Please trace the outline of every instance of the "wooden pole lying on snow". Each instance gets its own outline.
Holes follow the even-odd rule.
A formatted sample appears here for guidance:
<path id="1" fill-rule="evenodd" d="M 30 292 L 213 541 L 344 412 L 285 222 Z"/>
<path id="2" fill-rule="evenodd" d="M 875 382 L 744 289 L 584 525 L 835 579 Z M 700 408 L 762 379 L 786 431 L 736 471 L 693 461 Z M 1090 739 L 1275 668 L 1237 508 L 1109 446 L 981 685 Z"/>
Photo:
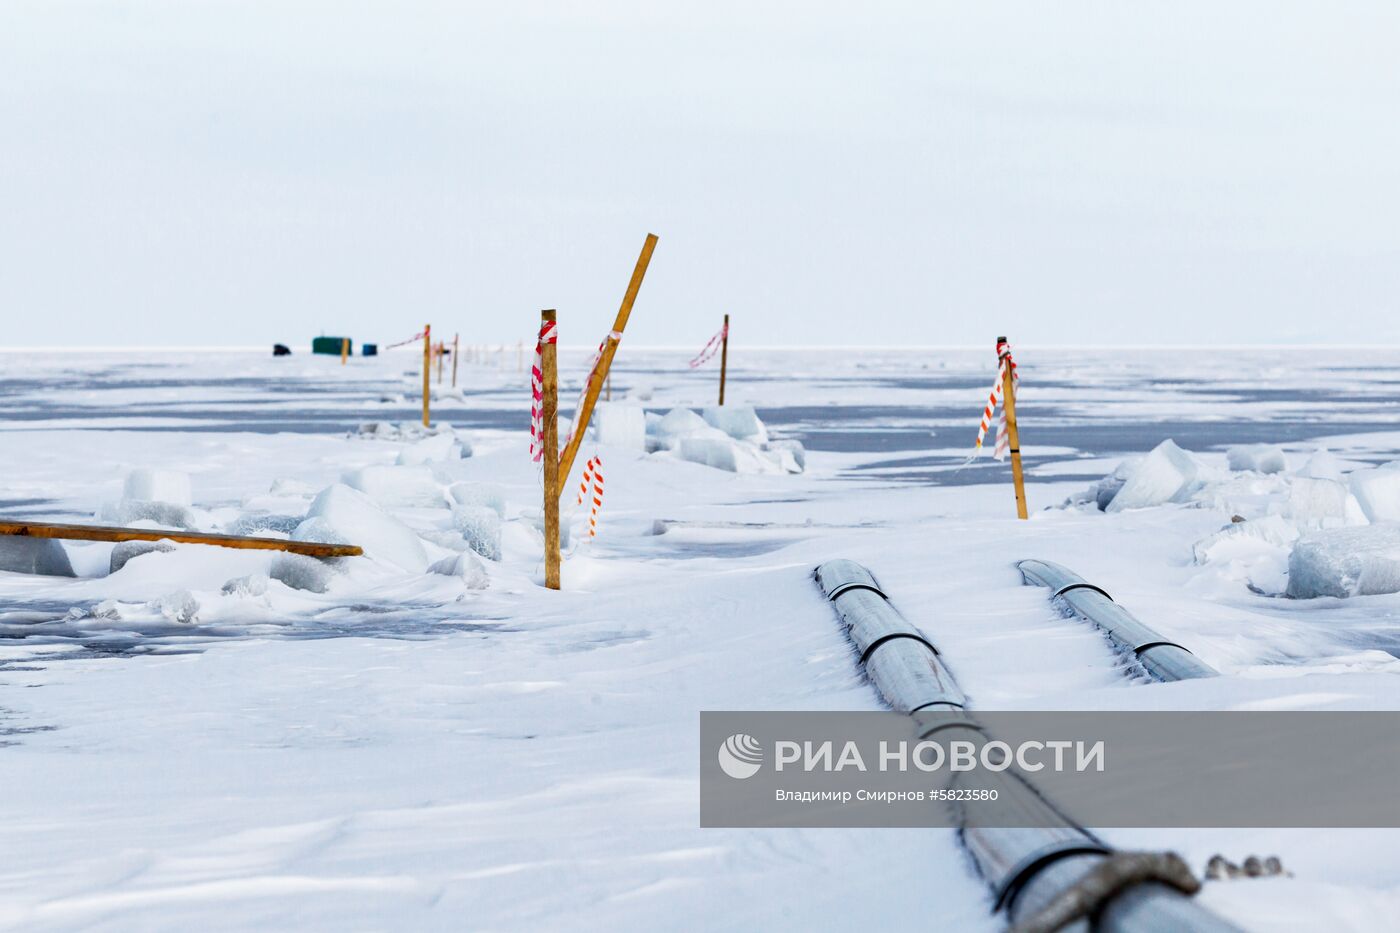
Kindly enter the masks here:
<path id="1" fill-rule="evenodd" d="M 541 344 L 542 400 L 542 435 L 544 487 L 544 519 L 545 585 L 551 589 L 560 590 L 561 555 L 560 550 L 560 459 L 558 449 L 558 396 L 557 343 L 551 341 Z M 556 311 L 544 309 L 541 313 L 543 323 L 556 323 Z"/>
<path id="2" fill-rule="evenodd" d="M 424 333 L 423 367 L 422 402 L 422 423 L 425 428 L 430 426 L 430 384 L 429 386 L 431 355 L 431 324 L 425 324 Z"/>
<path id="3" fill-rule="evenodd" d="M 1018 519 L 1028 519 L 1028 515 L 1015 406 L 1015 380 L 1012 366 L 1006 365 L 1003 374 L 1003 400 L 1014 484 Z M 999 337 L 998 341 L 999 345 L 1006 342 L 1006 337 Z"/>
<path id="4" fill-rule="evenodd" d="M 459 339 L 459 334 L 454 333 L 453 367 L 452 376 L 452 385 L 455 389 L 457 385 L 458 371 Z"/>
<path id="5" fill-rule="evenodd" d="M 364 554 L 360 546 L 296 541 L 268 538 L 153 529 L 145 529 L 90 525 L 41 523 L 0 520 L 0 535 L 40 538 L 113 542 L 170 540 L 179 543 L 211 545 L 239 549 L 275 550 L 316 557 L 358 556 Z"/>
<path id="6" fill-rule="evenodd" d="M 727 369 L 727 348 L 729 324 L 729 315 L 725 313 L 722 334 L 721 359 L 719 393 L 718 406 L 724 406 L 725 388 Z"/>
<path id="7" fill-rule="evenodd" d="M 562 484 L 567 484 L 571 469 L 588 427 L 590 418 L 610 369 L 621 335 L 624 331 L 657 242 L 657 236 L 648 233 L 615 320 L 612 331 L 605 340 L 601 356 L 595 371 L 591 374 L 581 409 L 574 417 L 574 426 L 571 441 L 560 456 L 560 475 Z"/>

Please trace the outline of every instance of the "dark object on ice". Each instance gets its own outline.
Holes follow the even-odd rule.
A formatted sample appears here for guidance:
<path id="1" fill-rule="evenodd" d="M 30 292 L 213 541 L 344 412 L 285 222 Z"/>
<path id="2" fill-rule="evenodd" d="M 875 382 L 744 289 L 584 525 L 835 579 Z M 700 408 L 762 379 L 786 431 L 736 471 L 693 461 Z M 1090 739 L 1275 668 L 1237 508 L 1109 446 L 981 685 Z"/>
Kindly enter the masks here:
<path id="1" fill-rule="evenodd" d="M 1231 523 L 1237 524 L 1245 522 L 1247 520 L 1242 516 L 1237 514 L 1233 514 L 1231 518 Z"/>
<path id="2" fill-rule="evenodd" d="M 62 565 L 68 565 L 66 554 L 56 541 L 32 539 L 60 539 L 119 542 L 132 541 L 168 541 L 246 549 L 283 551 L 315 557 L 362 556 L 363 550 L 355 545 L 295 541 L 258 537 L 94 525 L 60 524 L 0 520 L 0 557 L 11 547 L 20 547 L 14 553 L 23 554 L 22 548 L 39 546 L 55 548 L 62 557 Z M 30 572 L 72 576 L 71 565 L 64 574 L 60 565 L 44 563 L 43 566 L 60 566 L 58 570 L 21 570 Z M 36 567 L 41 565 L 36 557 Z"/>
<path id="3" fill-rule="evenodd" d="M 1104 933 L 1143 933 L 1160 930 L 1233 931 L 1237 929 L 1188 898 L 1200 885 L 1174 853 L 1121 852 L 1113 850 L 1087 830 L 1070 823 L 1032 785 L 1011 771 L 994 772 L 1002 804 L 1023 813 L 1044 815 L 1043 827 L 1001 828 L 985 825 L 962 809 L 961 841 L 993 891 L 997 911 L 1002 911 L 1013 931 L 1048 933 L 1078 919 L 1093 918 L 1093 928 Z M 910 712 L 921 709 L 960 713 L 966 699 L 934 646 L 894 608 L 869 570 L 849 560 L 833 560 L 816 568 L 815 580 L 838 614 L 872 684 L 894 710 Z M 973 714 L 968 713 L 965 725 L 936 725 L 945 734 L 965 731 L 984 738 Z"/>
<path id="4" fill-rule="evenodd" d="M 1211 858 L 1207 865 L 1205 876 L 1208 881 L 1228 880 L 1244 877 L 1270 877 L 1279 876 L 1292 877 L 1291 873 L 1284 871 L 1279 858 L 1275 855 L 1264 859 L 1252 855 L 1246 858 L 1242 867 L 1218 854 Z"/>
<path id="5" fill-rule="evenodd" d="M 1189 650 L 1166 639 L 1115 603 L 1104 590 L 1089 583 L 1060 565 L 1040 560 L 1022 560 L 1017 564 L 1026 583 L 1044 586 L 1052 590 L 1051 600 L 1060 600 L 1068 610 L 1103 630 L 1116 647 L 1133 657 L 1154 679 L 1165 682 L 1219 675 L 1217 671 L 1194 656 Z"/>
<path id="6" fill-rule="evenodd" d="M 12 538 L 0 537 L 0 571 L 42 575 L 71 577 L 76 576 L 65 550 L 58 541 L 23 538 Z"/>
<path id="7" fill-rule="evenodd" d="M 344 345 L 351 338 L 322 336 L 313 339 L 312 346 L 312 354 L 326 354 L 340 356 Z"/>
<path id="8" fill-rule="evenodd" d="M 367 357 L 377 356 L 377 344 L 371 343 L 364 343 L 362 346 L 362 356 Z"/>
<path id="9" fill-rule="evenodd" d="M 287 346 L 279 343 L 274 345 L 273 350 L 274 357 L 291 355 L 291 349 Z"/>

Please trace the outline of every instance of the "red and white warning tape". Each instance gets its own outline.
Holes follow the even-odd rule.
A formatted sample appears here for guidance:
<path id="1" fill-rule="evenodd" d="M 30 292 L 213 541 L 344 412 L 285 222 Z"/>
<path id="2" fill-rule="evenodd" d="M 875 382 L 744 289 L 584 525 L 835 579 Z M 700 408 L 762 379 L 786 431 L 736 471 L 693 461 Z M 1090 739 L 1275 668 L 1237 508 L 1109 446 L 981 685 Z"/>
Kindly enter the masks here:
<path id="1" fill-rule="evenodd" d="M 1019 377 L 1016 364 L 1011 355 L 1009 343 L 1005 341 L 998 341 L 996 349 L 999 361 L 997 376 L 983 413 L 978 432 L 974 456 L 980 454 L 986 433 L 990 425 L 991 418 L 1002 395 L 1006 371 L 1010 370 L 1013 386 L 1019 386 Z M 1001 460 L 1007 455 L 1009 448 L 1009 435 L 1006 424 L 1006 413 L 1004 403 L 1001 408 L 994 448 L 994 459 Z"/>
<path id="2" fill-rule="evenodd" d="M 557 344 L 557 326 L 555 322 L 546 322 L 541 325 L 534 355 L 531 373 L 532 400 L 530 434 L 530 457 L 532 462 L 543 462 L 543 413 L 542 409 L 543 393 L 542 350 L 545 344 Z"/>
<path id="3" fill-rule="evenodd" d="M 383 349 L 388 350 L 407 345 L 423 339 L 427 332 L 419 332 L 412 337 L 402 341 L 387 345 Z"/>
<path id="4" fill-rule="evenodd" d="M 609 341 L 616 342 L 620 341 L 622 334 L 617 331 L 611 331 L 599 345 L 593 356 L 588 368 L 588 374 L 583 383 L 578 400 L 575 406 L 573 418 L 568 434 L 562 446 L 566 449 L 573 441 L 588 390 L 602 357 L 604 351 Z"/>
<path id="5" fill-rule="evenodd" d="M 712 359 L 719 350 L 727 336 L 728 326 L 727 321 L 719 331 L 714 334 L 702 349 L 689 363 L 689 368 L 697 368 Z"/>
<path id="6" fill-rule="evenodd" d="M 582 505 L 588 496 L 590 483 L 592 484 L 592 500 L 589 519 L 589 535 L 590 539 L 597 537 L 597 516 L 602 504 L 604 488 L 601 470 L 601 458 L 596 454 L 587 461 L 583 474 L 576 505 Z"/>

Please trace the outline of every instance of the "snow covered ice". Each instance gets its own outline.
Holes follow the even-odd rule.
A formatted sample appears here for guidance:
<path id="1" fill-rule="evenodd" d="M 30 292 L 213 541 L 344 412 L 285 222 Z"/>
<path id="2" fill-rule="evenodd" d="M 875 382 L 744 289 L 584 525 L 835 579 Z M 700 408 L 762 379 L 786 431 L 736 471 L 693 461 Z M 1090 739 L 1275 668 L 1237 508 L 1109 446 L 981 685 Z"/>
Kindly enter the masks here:
<path id="1" fill-rule="evenodd" d="M 50 539 L 4 536 L 0 536 L 0 571 L 51 576 L 73 576 L 74 572 L 66 552 L 58 541 Z"/>
<path id="2" fill-rule="evenodd" d="M 297 540 L 333 543 L 356 543 L 363 547 L 369 559 L 387 563 L 405 571 L 423 572 L 427 565 L 427 556 L 420 538 L 408 527 L 387 513 L 366 494 L 344 485 L 336 484 L 322 490 L 308 508 L 306 521 L 299 525 L 292 537 Z"/>
<path id="3" fill-rule="evenodd" d="M 1245 470 L 1263 473 L 1281 473 L 1287 469 L 1287 460 L 1283 451 L 1279 446 L 1264 444 L 1251 444 L 1231 447 L 1227 449 L 1227 460 L 1230 470 Z"/>
<path id="4" fill-rule="evenodd" d="M 1315 532 L 1301 539 L 1293 548 L 1289 558 L 1288 595 L 1303 599 L 1323 596 L 1346 597 L 1400 592 L 1400 525 L 1376 525 Z"/>
<path id="5" fill-rule="evenodd" d="M 128 474 L 123 486 L 123 498 L 137 500 L 164 502 L 187 507 L 192 504 L 192 498 L 190 477 L 186 473 L 168 470 L 138 469 Z"/>
<path id="6" fill-rule="evenodd" d="M 770 473 L 798 473 L 804 469 L 805 453 L 800 441 L 791 438 L 772 443 L 766 428 L 751 406 L 737 405 L 730 407 L 707 407 L 702 415 L 685 408 L 674 408 L 663 416 L 647 415 L 648 450 L 673 452 L 679 459 L 733 473 L 753 474 Z"/>
<path id="7" fill-rule="evenodd" d="M 1358 372 L 1341 351 L 1017 351 L 1024 382 L 1019 409 L 1032 520 L 1015 520 L 1007 464 L 968 458 L 992 363 L 987 351 L 752 351 L 730 358 L 728 405 L 714 408 L 714 373 L 688 371 L 685 354 L 621 348 L 610 407 L 583 442 L 564 502 L 564 589 L 540 588 L 540 473 L 527 462 L 528 391 L 513 368 L 462 364 L 464 394 L 423 430 L 402 355 L 351 361 L 239 354 L 6 355 L 18 393 L 0 397 L 0 428 L 27 450 L 8 462 L 2 516 L 82 523 L 104 509 L 146 525 L 361 545 L 366 555 L 335 560 L 178 544 L 148 548 L 75 541 L 26 542 L 68 559 L 74 577 L 0 571 L 0 751 L 8 784 L 0 817 L 0 929 L 256 927 L 328 929 L 655 929 L 657 922 L 722 929 L 848 929 L 852 924 L 990 931 L 1002 928 L 952 831 L 698 830 L 695 715 L 702 709 L 879 709 L 810 573 L 817 563 L 843 556 L 872 567 L 910 620 L 931 635 L 979 709 L 1394 709 L 1400 662 L 1400 523 L 1389 518 L 1387 464 L 1400 458 L 1400 418 L 1381 405 L 1337 410 L 1336 390 L 1389 400 L 1384 367 Z M 1399 907 L 1400 836 L 1389 830 L 1106 831 L 1115 846 L 1179 851 L 1199 875 L 1212 855 L 1278 854 L 1293 877 L 1206 884 L 1200 902 L 1252 930 L 1386 929 Z M 1060 560 L 1223 673 L 1212 682 L 1135 683 L 1096 630 L 1063 618 L 1041 589 L 1022 585 L 1014 559 Z M 573 501 L 584 460 L 601 454 L 608 485 L 596 540 Z M 85 401 L 31 419 L 56 373 Z M 1289 398 L 1241 394 L 1260 379 L 1288 385 Z M 563 349 L 563 370 L 578 373 L 592 352 Z M 1283 453 L 1244 460 L 1229 450 L 1258 443 Z M 184 401 L 160 413 L 144 403 L 169 390 Z M 124 384 L 129 365 L 149 372 L 149 389 Z M 277 380 L 276 404 L 246 385 Z"/>
<path id="8" fill-rule="evenodd" d="M 1400 463 L 1392 463 L 1375 469 L 1357 470 L 1350 474 L 1350 488 L 1367 520 L 1374 523 L 1400 521 Z"/>
<path id="9" fill-rule="evenodd" d="M 1111 512 L 1155 506 L 1170 502 L 1182 501 L 1192 490 L 1201 467 L 1195 459 L 1169 439 L 1163 441 L 1139 462 L 1135 464 L 1123 484 L 1108 503 L 1105 510 Z"/>
<path id="10" fill-rule="evenodd" d="M 599 444 L 624 450 L 647 450 L 647 423 L 645 410 L 639 405 L 620 402 L 604 402 L 597 405 L 591 426 L 594 438 Z"/>
<path id="11" fill-rule="evenodd" d="M 393 466 L 369 466 L 348 472 L 343 479 L 346 485 L 358 490 L 383 505 L 396 506 L 419 506 L 431 508 L 443 506 L 446 500 L 444 487 L 435 477 L 431 468 L 425 465 L 397 465 Z"/>

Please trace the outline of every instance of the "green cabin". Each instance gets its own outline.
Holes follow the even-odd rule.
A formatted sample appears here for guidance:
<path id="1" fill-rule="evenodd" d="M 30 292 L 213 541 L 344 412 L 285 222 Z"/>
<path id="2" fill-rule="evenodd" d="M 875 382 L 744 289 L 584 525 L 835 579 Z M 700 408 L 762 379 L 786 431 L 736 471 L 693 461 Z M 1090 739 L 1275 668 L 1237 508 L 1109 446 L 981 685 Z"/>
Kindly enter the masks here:
<path id="1" fill-rule="evenodd" d="M 312 347 L 313 354 L 329 354 L 339 356 L 342 351 L 343 342 L 351 340 L 349 338 L 325 336 L 313 338 Z M 353 341 L 349 341 L 352 354 L 353 352 Z"/>

